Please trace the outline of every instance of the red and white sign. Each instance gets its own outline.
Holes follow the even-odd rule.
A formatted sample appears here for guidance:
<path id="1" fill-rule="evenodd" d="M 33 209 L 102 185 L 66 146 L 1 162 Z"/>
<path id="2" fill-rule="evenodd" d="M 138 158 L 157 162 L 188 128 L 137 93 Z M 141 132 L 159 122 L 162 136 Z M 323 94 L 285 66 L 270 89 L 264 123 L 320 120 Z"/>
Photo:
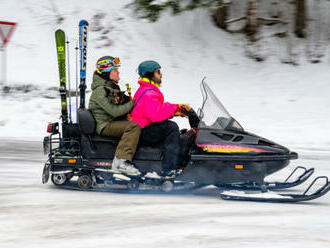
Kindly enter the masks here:
<path id="1" fill-rule="evenodd" d="M 9 40 L 14 30 L 17 23 L 12 22 L 8 22 L 0 21 L 0 37 L 2 41 L 3 45 L 7 45 L 6 44 Z"/>

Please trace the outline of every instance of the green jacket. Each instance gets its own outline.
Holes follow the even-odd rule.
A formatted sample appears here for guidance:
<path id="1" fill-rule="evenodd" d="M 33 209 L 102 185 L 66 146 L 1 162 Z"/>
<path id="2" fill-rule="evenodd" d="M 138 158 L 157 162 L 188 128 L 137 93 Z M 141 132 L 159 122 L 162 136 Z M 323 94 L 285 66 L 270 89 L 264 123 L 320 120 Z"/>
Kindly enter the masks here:
<path id="1" fill-rule="evenodd" d="M 114 90 L 120 90 L 119 86 L 113 81 L 106 81 L 99 76 L 98 74 L 94 73 L 93 77 L 93 81 L 91 86 L 92 92 L 89 102 L 89 108 L 92 112 L 96 121 L 96 132 L 100 135 L 104 127 L 110 122 L 117 118 L 126 114 L 130 111 L 134 104 L 133 100 L 123 104 L 118 104 L 110 103 L 107 92 Z"/>

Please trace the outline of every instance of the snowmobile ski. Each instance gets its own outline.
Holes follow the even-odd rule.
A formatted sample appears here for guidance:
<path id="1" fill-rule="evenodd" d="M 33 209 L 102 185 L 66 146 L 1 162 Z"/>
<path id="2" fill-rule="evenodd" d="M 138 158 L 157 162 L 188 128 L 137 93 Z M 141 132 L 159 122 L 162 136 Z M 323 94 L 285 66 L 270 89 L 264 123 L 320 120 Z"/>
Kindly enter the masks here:
<path id="1" fill-rule="evenodd" d="M 315 178 L 312 182 L 302 194 L 287 194 L 277 193 L 270 191 L 262 193 L 247 193 L 244 191 L 239 190 L 229 191 L 224 191 L 220 193 L 220 197 L 225 200 L 246 201 L 264 202 L 281 203 L 298 202 L 303 201 L 307 201 L 315 199 L 320 197 L 326 194 L 330 190 L 330 186 L 329 182 L 328 177 L 324 176 L 320 176 Z M 307 194 L 311 188 L 316 182 L 322 179 L 326 179 L 324 185 L 319 188 L 312 194 Z"/>
<path id="2" fill-rule="evenodd" d="M 305 182 L 314 172 L 314 168 L 306 169 L 307 168 L 301 166 L 297 166 L 285 180 L 284 182 L 264 182 L 264 183 L 261 188 L 260 184 L 252 183 L 235 184 L 227 185 L 222 185 L 219 187 L 232 190 L 276 190 L 290 188 L 297 186 Z M 298 170 L 303 170 L 303 173 L 296 177 L 297 178 L 293 181 L 289 182 L 289 179 L 296 175 Z"/>
<path id="3" fill-rule="evenodd" d="M 61 116 L 63 123 L 67 124 L 68 122 L 67 98 L 66 91 L 66 58 L 65 39 L 66 39 L 64 30 L 58 29 L 55 33 L 56 42 L 56 46 L 58 62 L 60 85 L 59 89 L 61 100 Z"/>
<path id="4" fill-rule="evenodd" d="M 81 20 L 79 23 L 79 39 L 80 59 L 80 87 L 79 85 L 80 91 L 80 108 L 85 108 L 85 100 L 86 80 L 86 69 L 87 49 L 87 42 L 88 22 L 85 20 Z"/>

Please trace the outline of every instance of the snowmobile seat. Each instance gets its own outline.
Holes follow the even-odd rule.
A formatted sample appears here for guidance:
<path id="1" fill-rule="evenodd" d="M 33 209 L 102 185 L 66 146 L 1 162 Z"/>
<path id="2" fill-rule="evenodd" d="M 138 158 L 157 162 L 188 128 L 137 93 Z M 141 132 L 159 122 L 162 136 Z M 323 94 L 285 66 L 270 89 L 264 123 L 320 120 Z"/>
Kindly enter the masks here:
<path id="1" fill-rule="evenodd" d="M 86 157 L 96 157 L 100 158 L 100 154 L 112 154 L 112 150 L 115 151 L 117 145 L 118 145 L 120 138 L 107 136 L 100 136 L 95 133 L 96 126 L 96 122 L 93 115 L 90 110 L 86 109 L 79 109 L 78 114 L 79 125 L 82 135 L 81 141 L 82 147 L 82 151 L 83 155 L 89 155 Z M 108 148 L 110 144 L 110 149 Z"/>
<path id="2" fill-rule="evenodd" d="M 79 109 L 78 114 L 79 126 L 82 134 L 81 139 L 81 151 L 82 155 L 86 158 L 103 159 L 111 159 L 113 158 L 118 144 L 120 140 L 118 137 L 102 136 L 96 134 L 95 131 L 96 126 L 96 122 L 93 115 L 90 110 L 84 109 Z M 162 144 L 160 144 L 152 147 L 150 146 L 139 146 L 134 158 L 138 160 L 150 160 L 157 161 L 162 159 Z"/>
<path id="3" fill-rule="evenodd" d="M 92 141 L 97 142 L 107 142 L 107 141 L 116 145 L 117 145 L 120 139 L 121 138 L 116 137 L 104 136 L 97 135 L 95 132 L 96 126 L 96 122 L 93 115 L 90 110 L 84 109 L 80 109 L 78 113 L 79 124 L 82 134 L 86 134 L 85 135 L 90 137 Z"/>

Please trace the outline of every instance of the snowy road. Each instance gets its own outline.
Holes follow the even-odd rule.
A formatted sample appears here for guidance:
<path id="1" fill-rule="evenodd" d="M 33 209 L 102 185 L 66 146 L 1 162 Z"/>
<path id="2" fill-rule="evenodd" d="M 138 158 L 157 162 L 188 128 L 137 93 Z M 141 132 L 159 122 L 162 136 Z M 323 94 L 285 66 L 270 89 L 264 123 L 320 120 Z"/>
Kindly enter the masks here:
<path id="1" fill-rule="evenodd" d="M 41 185 L 41 172 L 45 159 L 41 151 L 41 143 L 6 140 L 0 144 L 0 247 L 122 247 L 244 247 L 330 247 L 330 194 L 313 202 L 297 204 L 282 204 L 230 202 L 218 199 L 216 190 L 211 188 L 188 195 L 145 195 L 85 192 L 56 189 L 51 183 Z M 302 159 L 294 161 L 293 165 L 314 165 L 318 174 L 330 176 L 329 153 L 316 151 L 302 154 Z M 289 170 L 285 169 L 278 175 L 283 177 Z"/>

